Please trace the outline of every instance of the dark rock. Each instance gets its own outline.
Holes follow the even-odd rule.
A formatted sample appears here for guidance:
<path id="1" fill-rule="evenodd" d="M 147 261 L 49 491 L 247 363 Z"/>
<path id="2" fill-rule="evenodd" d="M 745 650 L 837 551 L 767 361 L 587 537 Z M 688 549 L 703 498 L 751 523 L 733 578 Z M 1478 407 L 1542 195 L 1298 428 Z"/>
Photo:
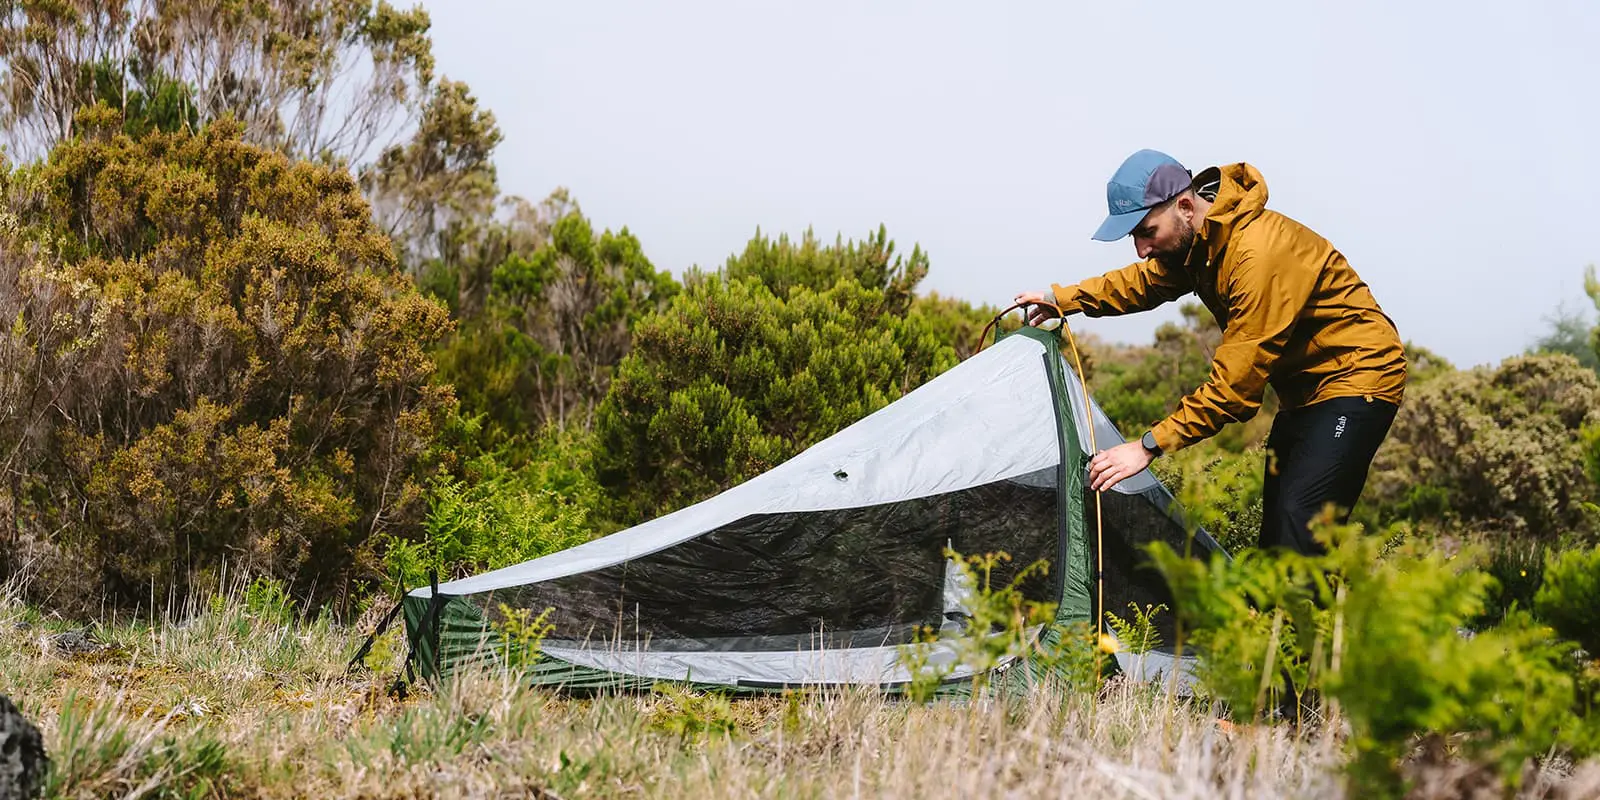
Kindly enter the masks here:
<path id="1" fill-rule="evenodd" d="M 42 737 L 38 729 L 21 714 L 8 697 L 0 694 L 0 800 L 32 800 L 38 796 L 49 761 L 44 749 Z"/>
<path id="2" fill-rule="evenodd" d="M 52 647 L 56 654 L 65 657 L 81 656 L 92 654 L 101 649 L 101 644 L 95 640 L 91 632 L 87 629 L 70 631 L 54 635 L 49 638 Z"/>

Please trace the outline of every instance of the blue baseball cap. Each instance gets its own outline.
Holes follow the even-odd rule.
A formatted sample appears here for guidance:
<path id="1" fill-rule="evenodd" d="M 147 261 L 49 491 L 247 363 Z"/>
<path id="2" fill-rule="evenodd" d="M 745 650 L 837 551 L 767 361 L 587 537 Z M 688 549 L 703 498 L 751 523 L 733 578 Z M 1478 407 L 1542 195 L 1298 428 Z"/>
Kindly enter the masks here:
<path id="1" fill-rule="evenodd" d="M 1192 174 L 1176 160 L 1160 151 L 1145 149 L 1130 155 L 1117 170 L 1107 185 L 1107 198 L 1109 215 L 1091 238 L 1101 241 L 1114 241 L 1129 235 L 1151 209 L 1179 194 L 1191 186 Z"/>

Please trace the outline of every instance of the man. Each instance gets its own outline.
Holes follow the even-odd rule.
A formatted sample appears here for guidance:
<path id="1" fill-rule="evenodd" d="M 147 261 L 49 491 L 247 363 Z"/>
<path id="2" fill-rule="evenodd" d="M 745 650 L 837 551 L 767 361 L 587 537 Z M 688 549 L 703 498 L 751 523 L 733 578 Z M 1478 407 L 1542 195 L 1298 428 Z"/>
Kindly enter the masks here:
<path id="1" fill-rule="evenodd" d="M 1109 215 L 1092 238 L 1112 242 L 1131 235 L 1141 262 L 1074 284 L 1018 295 L 1017 302 L 1055 304 L 1064 313 L 1097 317 L 1148 310 L 1193 292 L 1215 316 L 1223 332 L 1207 382 L 1181 400 L 1175 411 L 1138 439 L 1098 453 L 1090 462 L 1090 487 L 1100 492 L 1145 469 L 1155 459 L 1215 435 L 1226 423 L 1247 421 L 1258 412 L 1269 382 L 1283 406 L 1269 433 L 1260 547 L 1285 547 L 1303 553 L 1324 552 L 1309 532 L 1309 523 L 1331 502 L 1344 521 L 1362 492 L 1373 457 L 1388 431 L 1402 397 L 1407 370 L 1398 330 L 1345 259 L 1328 241 L 1294 220 L 1266 208 L 1267 189 L 1260 172 L 1245 162 L 1209 168 L 1194 176 L 1178 162 L 1160 151 L 1140 150 L 1124 162 L 1107 185 Z M 1029 320 L 1038 323 L 1051 313 L 1035 306 Z"/>

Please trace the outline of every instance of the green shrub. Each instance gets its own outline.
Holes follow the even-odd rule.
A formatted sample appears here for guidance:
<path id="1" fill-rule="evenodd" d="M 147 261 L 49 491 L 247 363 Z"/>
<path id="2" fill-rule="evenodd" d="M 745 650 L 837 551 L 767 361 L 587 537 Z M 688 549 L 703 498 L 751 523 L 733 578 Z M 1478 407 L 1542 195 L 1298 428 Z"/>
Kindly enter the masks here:
<path id="1" fill-rule="evenodd" d="M 1204 654 L 1196 669 L 1203 690 L 1225 703 L 1234 718 L 1254 720 L 1276 706 L 1271 701 L 1287 692 L 1317 686 L 1326 670 L 1331 644 L 1331 619 L 1327 610 L 1334 591 L 1313 560 L 1291 553 L 1250 549 L 1239 553 L 1231 563 L 1218 554 L 1209 560 L 1188 558 L 1159 543 L 1151 548 L 1152 558 L 1172 589 L 1185 643 Z"/>
<path id="2" fill-rule="evenodd" d="M 499 608 L 501 621 L 493 625 L 500 641 L 502 663 L 514 668 L 518 666 L 536 662 L 544 640 L 554 629 L 547 619 L 554 609 L 546 607 L 536 617 L 529 608 L 513 608 L 501 602 Z"/>
<path id="3" fill-rule="evenodd" d="M 1540 620 L 1547 623 L 1563 636 L 1579 643 L 1592 658 L 1600 658 L 1600 547 L 1587 550 L 1576 549 L 1551 555 L 1544 571 L 1542 583 L 1534 596 L 1532 605 Z"/>
<path id="4" fill-rule="evenodd" d="M 976 673 L 989 670 L 1004 659 L 1019 656 L 1027 646 L 1028 627 L 1046 622 L 1053 617 L 1053 607 L 1030 602 L 1017 590 L 1018 582 L 1026 575 L 1047 567 L 1043 562 L 1030 566 L 1010 586 L 994 587 L 990 580 L 994 565 L 1010 557 L 1003 553 L 964 556 L 947 548 L 944 555 L 957 567 L 960 583 L 969 589 L 962 605 L 965 616 L 957 630 L 922 628 L 913 643 L 900 647 L 899 660 L 911 676 L 907 694 L 915 701 L 924 702 L 934 698 L 942 684 L 961 667 L 968 667 Z M 935 660 L 935 654 L 942 644 L 954 651 L 949 657 Z"/>
<path id="5" fill-rule="evenodd" d="M 737 733 L 739 726 L 732 702 L 723 693 L 697 691 L 669 683 L 660 683 L 652 687 L 652 693 L 656 701 L 647 707 L 645 715 L 650 729 L 674 736 L 685 742 L 720 736 L 726 736 Z"/>
<path id="6" fill-rule="evenodd" d="M 481 309 L 464 309 L 460 331 L 436 352 L 442 378 L 455 386 L 466 413 L 486 415 L 490 429 L 510 436 L 536 430 L 548 425 L 588 429 L 615 368 L 631 347 L 635 322 L 665 305 L 680 289 L 668 271 L 656 269 L 645 256 L 642 245 L 628 230 L 597 232 L 580 211 L 557 207 L 547 241 L 507 244 L 512 250 L 490 268 Z M 444 286 L 433 289 L 447 296 L 459 297 L 459 287 Z"/>
<path id="7" fill-rule="evenodd" d="M 420 539 L 392 539 L 385 543 L 384 566 L 390 577 L 410 587 L 426 584 L 430 570 L 437 570 L 442 580 L 514 564 L 582 543 L 604 532 L 593 511 L 599 503 L 599 491 L 582 467 L 588 456 L 588 438 L 578 432 L 549 429 L 537 437 L 518 437 L 494 451 L 476 454 L 463 464 L 458 475 L 440 475 L 426 493 L 429 506 Z"/>
<path id="8" fill-rule="evenodd" d="M 1048 571 L 1048 564 L 1042 560 L 1022 567 L 1005 585 L 995 585 L 992 580 L 996 566 L 1011 559 L 1007 552 L 963 555 L 947 549 L 945 554 L 957 568 L 960 581 L 971 589 L 962 603 L 965 617 L 957 630 L 921 630 L 914 642 L 900 648 L 900 662 L 912 676 L 906 694 L 919 703 L 935 697 L 942 684 L 961 667 L 975 674 L 970 689 L 977 694 L 988 689 L 992 670 L 1014 659 L 1027 658 L 1070 691 L 1092 690 L 1106 669 L 1112 642 L 1099 640 L 1094 627 L 1087 620 L 1063 625 L 1055 622 L 1057 604 L 1029 600 L 1020 589 L 1028 578 Z M 942 644 L 948 656 L 935 663 L 934 652 Z M 1148 625 L 1150 611 L 1139 620 Z"/>
<path id="9" fill-rule="evenodd" d="M 567 503 L 553 492 L 530 487 L 513 477 L 471 483 L 448 477 L 439 479 L 429 491 L 430 510 L 424 524 L 424 535 L 421 541 L 394 540 L 385 553 L 387 571 L 408 587 L 427 583 L 429 571 L 437 570 L 442 580 L 517 563 L 587 541 L 587 508 Z"/>
<path id="10" fill-rule="evenodd" d="M 1462 737 L 1461 751 L 1466 757 L 1491 762 L 1507 782 L 1516 782 L 1526 759 L 1542 757 L 1558 745 L 1573 744 L 1579 722 L 1574 716 L 1576 696 L 1570 669 L 1570 646 L 1522 613 L 1511 613 L 1502 623 L 1469 637 L 1463 634 L 1470 620 L 1481 613 L 1491 579 L 1479 571 L 1460 567 L 1422 544 L 1406 546 L 1380 561 L 1380 543 L 1348 530 L 1332 565 L 1343 573 L 1348 595 L 1335 613 L 1344 630 L 1339 669 L 1331 669 L 1325 687 L 1349 716 L 1356 733 L 1353 745 L 1357 756 L 1355 777 L 1359 783 L 1392 787 L 1395 765 L 1418 736 L 1430 733 Z"/>
<path id="11" fill-rule="evenodd" d="M 1163 604 L 1147 605 L 1141 609 L 1136 603 L 1130 602 L 1128 618 L 1121 617 L 1109 611 L 1105 612 L 1107 625 L 1113 630 L 1123 650 L 1136 655 L 1146 653 L 1161 646 L 1162 640 L 1154 619 L 1159 614 L 1167 610 L 1167 606 Z"/>
<path id="12" fill-rule="evenodd" d="M 1486 590 L 1484 611 L 1471 625 L 1475 628 L 1496 623 L 1517 609 L 1527 610 L 1533 607 L 1534 598 L 1542 583 L 1546 560 L 1554 551 L 1550 543 L 1511 536 L 1490 534 L 1473 539 L 1476 550 L 1485 554 L 1481 558 L 1482 568 L 1492 580 Z"/>
<path id="13" fill-rule="evenodd" d="M 702 500 L 770 468 L 904 395 L 956 363 L 955 350 L 936 336 L 934 324 L 917 312 L 891 313 L 897 298 L 882 289 L 864 286 L 846 277 L 821 292 L 797 285 L 780 297 L 751 277 L 733 279 L 712 275 L 686 278 L 686 289 L 666 309 L 643 319 L 635 329 L 634 347 L 618 366 L 596 420 L 595 474 L 614 499 L 612 517 L 623 523 L 636 523 Z"/>
<path id="14" fill-rule="evenodd" d="M 1493 767 L 1505 781 L 1515 784 L 1525 762 L 1564 748 L 1581 754 L 1593 746 L 1592 725 L 1577 673 L 1574 646 L 1521 611 L 1512 611 L 1498 624 L 1471 635 L 1467 624 L 1481 616 L 1493 578 L 1472 567 L 1472 559 L 1444 555 L 1425 541 L 1411 540 L 1392 548 L 1382 537 L 1364 535 L 1357 526 L 1332 526 L 1324 517 L 1317 534 L 1331 549 L 1326 556 L 1254 551 L 1228 562 L 1216 557 L 1208 563 L 1184 558 L 1159 542 L 1151 548 L 1156 564 L 1172 586 L 1179 616 L 1202 655 L 1202 686 L 1224 700 L 1234 715 L 1253 719 L 1269 707 L 1269 694 L 1291 688 L 1323 695 L 1352 724 L 1351 784 L 1361 794 L 1395 795 L 1403 790 L 1398 764 L 1420 737 L 1437 734 L 1456 742 L 1463 756 Z"/>
<path id="15" fill-rule="evenodd" d="M 246 588 L 243 599 L 246 612 L 251 616 L 269 624 L 288 625 L 292 623 L 295 616 L 295 603 L 282 582 L 265 576 L 260 576 Z"/>

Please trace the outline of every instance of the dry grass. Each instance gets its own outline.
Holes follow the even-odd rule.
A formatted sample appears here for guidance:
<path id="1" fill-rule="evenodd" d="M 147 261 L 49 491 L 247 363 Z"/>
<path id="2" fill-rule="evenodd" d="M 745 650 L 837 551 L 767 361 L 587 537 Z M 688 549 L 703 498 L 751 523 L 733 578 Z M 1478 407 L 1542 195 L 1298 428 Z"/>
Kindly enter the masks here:
<path id="1" fill-rule="evenodd" d="M 236 596 L 172 624 L 123 623 L 94 631 L 102 645 L 67 655 L 54 642 L 62 627 L 11 601 L 0 605 L 0 685 L 44 731 L 54 763 L 49 797 L 407 798 L 436 797 L 827 797 L 890 796 L 1173 798 L 1341 797 L 1339 742 L 1326 733 L 1297 739 L 1282 727 L 1231 728 L 1147 688 L 1126 684 L 1107 685 L 1101 696 L 1048 692 L 1020 704 L 915 705 L 850 691 L 738 701 L 671 690 L 647 696 L 567 699 L 521 688 L 505 678 L 485 674 L 398 702 L 384 693 L 386 675 L 342 673 L 360 637 L 326 622 L 291 621 Z M 1591 765 L 1532 781 L 1533 793 L 1576 797 L 1600 787 L 1600 768 Z M 1443 771 L 1428 785 L 1457 792 L 1464 783 Z"/>

